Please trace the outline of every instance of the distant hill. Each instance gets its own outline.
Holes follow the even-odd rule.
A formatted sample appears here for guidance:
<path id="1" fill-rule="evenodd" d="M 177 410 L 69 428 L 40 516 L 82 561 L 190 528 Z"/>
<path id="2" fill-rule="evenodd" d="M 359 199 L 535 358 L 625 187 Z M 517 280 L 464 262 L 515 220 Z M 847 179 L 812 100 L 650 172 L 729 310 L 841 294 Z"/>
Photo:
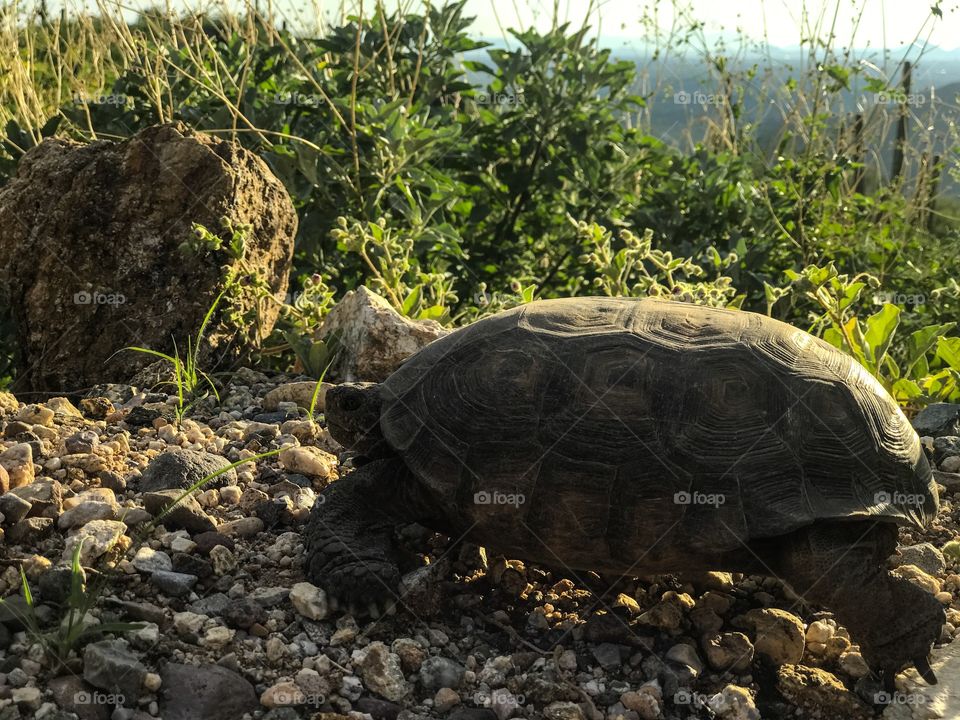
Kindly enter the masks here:
<path id="1" fill-rule="evenodd" d="M 711 85 L 711 76 L 702 62 L 679 56 L 654 61 L 650 52 L 621 38 L 606 38 L 603 44 L 611 48 L 616 59 L 632 61 L 638 69 L 637 94 L 648 96 L 647 131 L 667 142 L 684 148 L 692 138 L 701 138 L 706 119 L 715 113 L 715 98 L 719 88 Z M 919 48 L 911 48 L 908 57 L 919 58 L 913 65 L 911 93 L 909 99 L 908 145 L 913 141 L 905 169 L 908 178 L 917 168 L 916 156 L 919 149 L 952 158 L 951 126 L 960 127 L 960 49 L 948 50 L 928 47 L 921 52 Z M 757 133 L 762 147 L 772 155 L 783 132 L 782 113 L 768 95 L 770 88 L 782 88 L 787 80 L 809 64 L 801 49 L 771 47 L 763 53 L 748 54 L 730 65 L 732 71 L 742 71 L 756 65 L 760 68 L 755 84 L 738 88 L 743 111 L 740 122 L 758 124 Z M 864 73 L 849 76 L 850 89 L 841 91 L 842 109 L 834 108 L 837 127 L 843 122 L 852 124 L 855 113 L 863 113 L 873 131 L 865 137 L 868 148 L 867 164 L 873 177 L 885 178 L 890 172 L 900 96 L 894 93 L 878 94 L 867 90 L 867 78 L 876 76 L 876 70 L 865 69 Z M 901 48 L 890 52 L 858 50 L 852 56 L 868 61 L 899 80 L 898 63 L 908 49 Z M 945 173 L 942 177 L 941 194 L 960 194 L 960 184 Z M 931 127 L 932 145 L 917 149 L 918 130 Z M 469 54 L 471 59 L 488 60 L 486 50 Z M 494 47 L 506 47 L 502 39 L 489 40 Z M 482 75 L 470 73 L 472 81 L 482 82 Z"/>

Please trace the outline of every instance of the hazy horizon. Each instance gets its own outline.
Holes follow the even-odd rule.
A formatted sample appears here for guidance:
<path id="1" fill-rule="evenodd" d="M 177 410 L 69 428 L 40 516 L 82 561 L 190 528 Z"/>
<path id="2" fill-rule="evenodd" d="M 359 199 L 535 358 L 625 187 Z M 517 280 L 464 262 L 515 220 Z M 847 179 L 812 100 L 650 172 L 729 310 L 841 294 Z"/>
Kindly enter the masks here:
<path id="1" fill-rule="evenodd" d="M 855 2 L 816 0 L 741 0 L 732 13 L 729 5 L 711 0 L 686 0 L 682 3 L 626 0 L 602 0 L 597 4 L 584 0 L 556 0 L 555 4 L 525 0 L 507 3 L 500 0 L 466 0 L 466 15 L 476 17 L 470 32 L 485 39 L 504 38 L 507 28 L 547 30 L 551 25 L 555 10 L 561 20 L 578 27 L 586 20 L 593 35 L 599 34 L 606 44 L 641 44 L 688 25 L 682 18 L 693 18 L 703 23 L 702 36 L 710 43 L 735 40 L 741 35 L 755 42 L 765 42 L 774 47 L 789 49 L 801 45 L 801 39 L 813 34 L 826 35 L 832 27 L 839 47 L 898 50 L 916 42 L 951 51 L 960 51 L 960 1 L 941 2 L 942 18 L 933 18 L 930 3 L 904 3 L 900 0 L 862 0 Z M 360 7 L 360 2 L 341 3 L 305 0 L 259 0 L 260 9 L 269 9 L 292 25 L 307 28 L 317 27 L 319 23 L 334 24 Z M 194 10 L 225 3 L 187 0 L 133 0 L 123 6 L 134 11 L 162 5 L 171 9 Z M 384 0 L 388 9 L 419 10 L 425 4 L 417 0 Z M 66 3 L 68 7 L 94 9 L 96 0 Z M 369 12 L 375 0 L 363 0 L 363 8 Z M 228 0 L 226 4 L 240 9 L 244 2 Z"/>

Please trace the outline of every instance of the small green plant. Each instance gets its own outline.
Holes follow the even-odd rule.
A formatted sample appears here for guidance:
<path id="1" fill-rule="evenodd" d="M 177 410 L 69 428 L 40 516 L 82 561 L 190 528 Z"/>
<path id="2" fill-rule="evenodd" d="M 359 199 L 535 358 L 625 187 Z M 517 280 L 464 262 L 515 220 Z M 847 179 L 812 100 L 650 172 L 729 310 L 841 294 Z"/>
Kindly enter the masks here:
<path id="1" fill-rule="evenodd" d="M 325 376 L 332 365 L 336 357 L 333 357 L 324 368 L 317 380 L 312 394 L 310 404 L 308 409 L 308 414 L 311 421 L 315 421 L 316 415 L 316 407 Z"/>
<path id="2" fill-rule="evenodd" d="M 283 330 L 283 335 L 289 345 L 293 350 L 304 372 L 312 377 L 322 377 L 331 364 L 339 348 L 340 332 L 332 332 L 324 340 L 316 340 L 308 336 L 302 335 L 296 330 Z"/>
<path id="3" fill-rule="evenodd" d="M 509 287 L 509 292 L 501 291 L 489 291 L 486 282 L 479 282 L 473 303 L 461 310 L 453 319 L 454 323 L 469 323 L 487 315 L 494 314 L 513 307 L 531 302 L 535 299 L 538 287 L 534 284 L 523 285 L 519 280 L 511 280 Z"/>
<path id="4" fill-rule="evenodd" d="M 619 234 L 620 245 L 615 244 L 610 230 L 596 223 L 574 222 L 581 240 L 584 251 L 579 257 L 580 263 L 593 272 L 592 288 L 612 297 L 657 297 L 720 307 L 738 307 L 744 298 L 737 294 L 730 277 L 723 275 L 723 271 L 738 260 L 733 252 L 723 258 L 713 247 L 708 249 L 707 256 L 716 273 L 714 280 L 703 280 L 707 273 L 701 265 L 688 258 L 674 257 L 672 253 L 653 247 L 653 231 L 648 228 L 640 238 L 628 229 L 622 229 Z"/>
<path id="5" fill-rule="evenodd" d="M 894 343 L 901 321 L 902 309 L 894 303 L 882 302 L 879 311 L 865 315 L 862 307 L 865 293 L 879 291 L 880 281 L 866 272 L 852 277 L 839 272 L 831 262 L 822 267 L 811 265 L 800 271 L 787 271 L 788 286 L 777 288 L 767 286 L 768 313 L 782 298 L 798 296 L 807 301 L 809 307 L 810 331 L 853 357 L 884 385 L 897 401 L 905 405 L 920 405 L 937 401 L 955 401 L 960 398 L 960 338 L 947 336 L 957 326 L 956 322 L 930 324 L 913 331 L 900 343 Z"/>
<path id="6" fill-rule="evenodd" d="M 0 606 L 5 607 L 21 621 L 30 636 L 40 643 L 48 657 L 59 665 L 65 664 L 73 652 L 92 639 L 105 634 L 118 634 L 137 631 L 145 626 L 139 623 L 109 622 L 90 624 L 85 622 L 89 612 L 94 609 L 109 584 L 111 574 L 107 571 L 100 572 L 96 581 L 88 585 L 85 572 L 81 564 L 83 543 L 81 539 L 74 548 L 71 561 L 71 585 L 69 594 L 62 607 L 63 612 L 53 627 L 48 629 L 41 626 L 34 597 L 24 570 L 21 565 L 21 591 L 26 609 L 22 610 L 6 599 L 0 599 Z M 186 489 L 163 509 L 135 535 L 127 553 L 136 552 L 170 512 L 186 499 L 197 492 L 214 479 L 245 463 L 254 462 L 278 454 L 282 449 L 275 449 L 236 461 L 202 478 Z"/>
<path id="7" fill-rule="evenodd" d="M 229 257 L 240 261 L 244 258 L 248 234 L 252 229 L 249 224 L 233 223 L 228 217 L 223 217 L 220 222 L 224 231 L 228 236 L 227 240 L 208 229 L 203 225 L 198 223 L 192 223 L 193 233 L 179 246 L 179 250 L 188 257 L 225 250 Z"/>
<path id="8" fill-rule="evenodd" d="M 51 630 L 42 629 L 36 609 L 35 601 L 24 568 L 20 568 L 22 594 L 26 608 L 22 611 L 5 599 L 0 599 L 0 605 L 11 611 L 22 623 L 30 636 L 40 643 L 48 657 L 59 665 L 66 663 L 72 651 L 87 641 L 104 634 L 132 632 L 141 629 L 143 625 L 135 623 L 113 622 L 96 623 L 92 625 L 85 622 L 88 612 L 95 606 L 98 596 L 87 591 L 84 571 L 81 564 L 82 539 L 74 548 L 71 563 L 71 583 L 69 595 L 63 605 L 63 615 Z"/>
<path id="9" fill-rule="evenodd" d="M 370 273 L 369 283 L 388 300 L 397 311 L 411 318 L 444 321 L 450 317 L 450 307 L 459 300 L 453 290 L 454 282 L 449 272 L 423 269 L 415 252 L 415 242 L 412 236 L 403 237 L 389 225 L 385 216 L 373 221 L 349 220 L 342 216 L 337 219 L 338 227 L 331 232 L 332 237 L 349 252 L 359 255 Z"/>
<path id="10" fill-rule="evenodd" d="M 181 423 L 185 415 L 196 402 L 208 396 L 205 392 L 201 392 L 203 387 L 208 387 L 219 403 L 220 398 L 216 387 L 209 375 L 200 368 L 198 357 L 206 330 L 225 292 L 221 292 L 207 311 L 195 338 L 187 338 L 187 352 L 182 358 L 174 339 L 174 350 L 172 355 L 151 349 L 137 346 L 127 346 L 121 351 L 132 351 L 147 354 L 165 360 L 170 364 L 173 374 L 173 380 L 165 384 L 175 386 L 177 393 L 177 405 L 176 414 L 177 424 Z"/>

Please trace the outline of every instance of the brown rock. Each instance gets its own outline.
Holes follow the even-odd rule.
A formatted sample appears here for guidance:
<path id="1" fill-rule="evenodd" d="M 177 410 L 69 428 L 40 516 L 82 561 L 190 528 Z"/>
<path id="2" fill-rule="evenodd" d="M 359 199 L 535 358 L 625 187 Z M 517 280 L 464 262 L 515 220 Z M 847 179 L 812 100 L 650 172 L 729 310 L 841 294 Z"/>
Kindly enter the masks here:
<path id="1" fill-rule="evenodd" d="M 846 689 L 842 683 L 833 675 L 825 670 L 797 665 L 783 665 L 778 669 L 777 680 L 777 688 L 784 697 L 795 706 L 816 714 L 823 720 L 865 720 L 874 717 L 869 707 L 853 693 Z"/>
<path id="2" fill-rule="evenodd" d="M 797 663 L 802 659 L 805 643 L 805 631 L 801 620 L 796 616 L 786 611 L 774 608 L 752 609 L 733 621 L 733 626 L 753 630 L 753 644 L 757 654 L 766 655 L 776 665 Z"/>
<path id="3" fill-rule="evenodd" d="M 20 380 L 33 390 L 63 390 L 111 381 L 122 381 L 155 359 L 132 351 L 112 356 L 121 347 L 137 345 L 170 352 L 173 338 L 180 342 L 195 335 L 210 304 L 224 284 L 224 265 L 237 269 L 239 260 L 224 247 L 196 249 L 193 222 L 229 238 L 220 220 L 251 226 L 243 252 L 243 276 L 254 274 L 268 293 L 281 298 L 286 291 L 297 221 L 295 210 L 283 187 L 259 158 L 234 143 L 197 133 L 178 123 L 148 127 L 122 142 L 79 143 L 63 139 L 48 139 L 23 156 L 16 177 L 0 189 L 0 289 L 9 301 L 18 338 Z M 238 348 L 240 336 L 254 346 L 271 331 L 280 307 L 277 303 L 261 302 L 253 291 L 231 296 L 231 309 L 245 314 L 259 304 L 258 318 L 237 329 L 220 311 L 209 328 L 200 361 L 214 349 Z"/>
<path id="4" fill-rule="evenodd" d="M 43 516 L 48 517 L 58 515 L 61 510 L 63 502 L 63 490 L 61 484 L 56 480 L 49 478 L 40 478 L 29 484 L 15 488 L 9 492 L 31 504 L 31 508 L 27 516 Z"/>
<path id="5" fill-rule="evenodd" d="M 754 649 L 750 641 L 744 634 L 736 632 L 718 634 L 712 637 L 706 637 L 701 640 L 708 663 L 712 669 L 719 671 L 732 670 L 739 673 L 747 672 L 752 664 Z"/>

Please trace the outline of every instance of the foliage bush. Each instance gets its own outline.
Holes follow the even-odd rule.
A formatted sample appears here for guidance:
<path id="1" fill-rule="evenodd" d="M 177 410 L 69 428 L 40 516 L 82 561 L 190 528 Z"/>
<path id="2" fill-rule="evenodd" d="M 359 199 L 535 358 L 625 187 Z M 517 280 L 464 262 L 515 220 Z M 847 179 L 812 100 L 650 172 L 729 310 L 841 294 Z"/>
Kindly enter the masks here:
<path id="1" fill-rule="evenodd" d="M 705 43 L 695 21 L 665 44 L 699 52 L 708 83 L 718 88 L 713 114 L 688 126 L 689 147 L 683 149 L 651 135 L 649 120 L 669 86 L 638 92 L 645 69 L 598 46 L 586 27 L 512 31 L 508 47 L 491 47 L 470 37 L 462 1 L 422 10 L 389 13 L 380 2 L 364 17 L 352 16 L 316 38 L 282 28 L 250 6 L 244 15 L 190 16 L 145 13 L 133 24 L 81 16 L 55 19 L 21 17 L 4 60 L 13 81 L 0 90 L 0 118 L 5 125 L 0 156 L 0 182 L 27 148 L 54 133 L 85 139 L 127 136 L 152 123 L 180 119 L 198 129 L 229 136 L 262 156 L 289 190 L 300 215 L 294 289 L 266 358 L 283 366 L 296 354 L 301 365 L 317 375 L 332 351 L 311 337 L 336 296 L 365 282 L 408 315 L 458 324 L 532 298 L 591 293 L 657 295 L 759 311 L 808 327 L 855 356 L 907 403 L 957 395 L 952 339 L 941 339 L 960 310 L 956 282 L 960 261 L 960 231 L 945 211 L 934 212 L 919 180 L 915 192 L 894 181 L 867 189 L 860 179 L 867 169 L 857 143 L 870 140 L 879 122 L 868 112 L 862 137 L 851 139 L 841 95 L 861 79 L 878 92 L 896 84 L 894 76 L 875 76 L 832 36 L 804 40 L 808 60 L 784 81 L 769 68 L 745 67 L 729 51 Z M 771 146 L 745 111 L 744 88 L 759 85 L 782 112 L 780 130 Z M 919 167 L 926 137 L 920 137 L 908 149 Z M 44 57 L 42 69 L 30 69 L 33 57 Z"/>

